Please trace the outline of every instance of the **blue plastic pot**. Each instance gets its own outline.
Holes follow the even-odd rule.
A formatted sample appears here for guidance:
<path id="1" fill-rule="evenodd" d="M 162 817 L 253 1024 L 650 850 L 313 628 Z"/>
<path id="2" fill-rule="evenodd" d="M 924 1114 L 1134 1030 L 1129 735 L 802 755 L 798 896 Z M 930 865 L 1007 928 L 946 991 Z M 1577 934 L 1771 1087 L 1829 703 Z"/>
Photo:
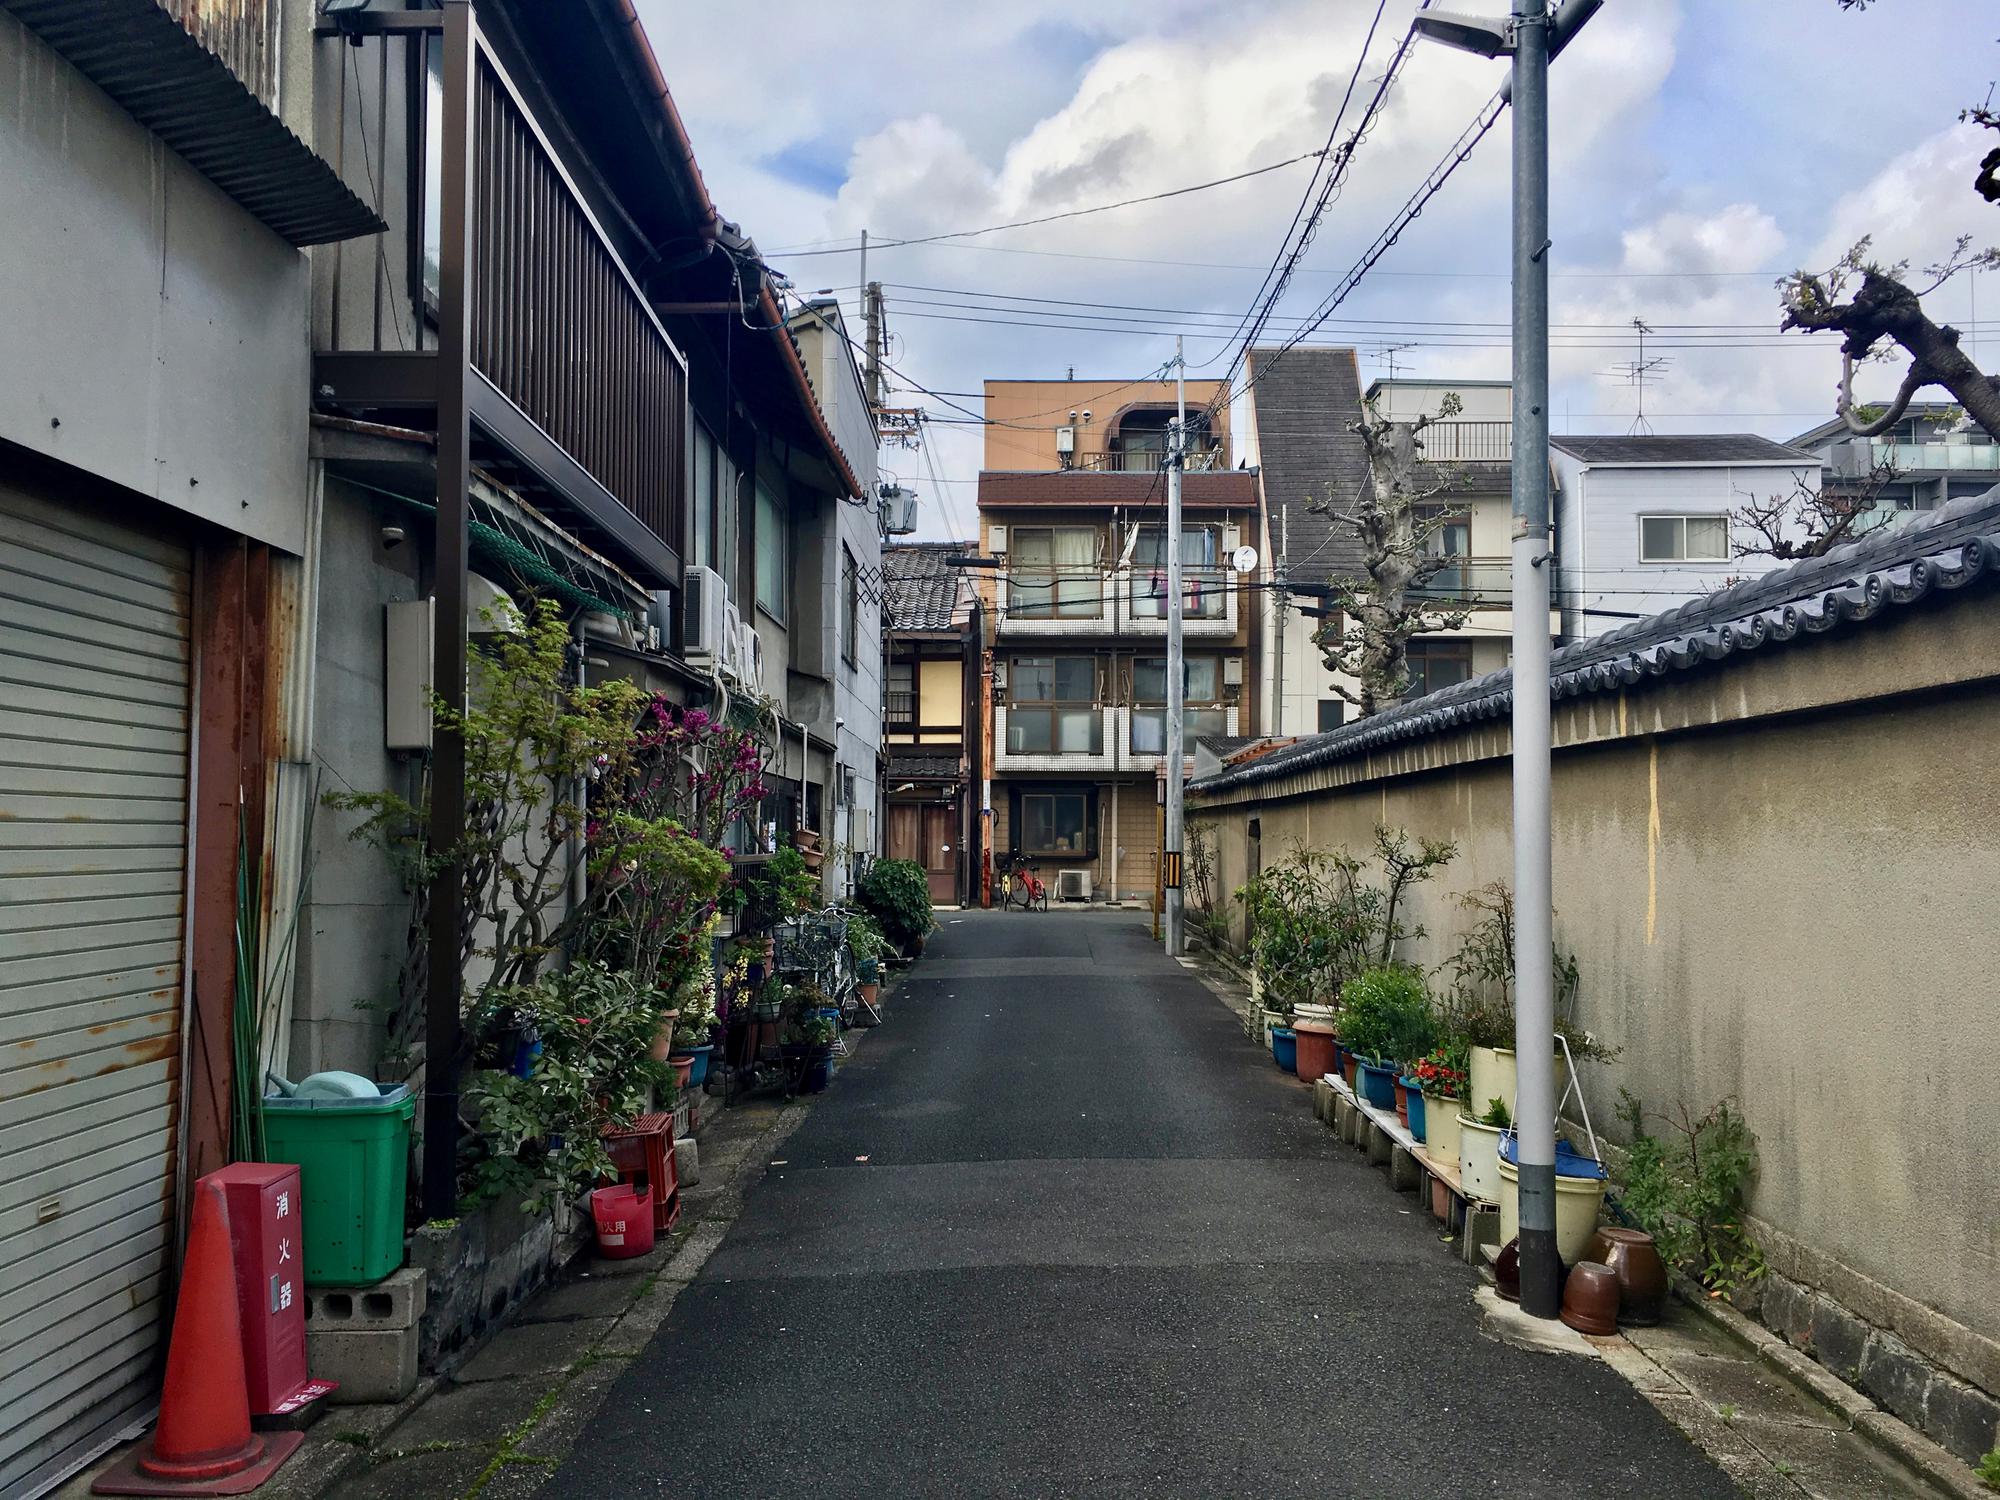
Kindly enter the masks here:
<path id="1" fill-rule="evenodd" d="M 1401 1081 L 1405 1089 L 1408 1123 L 1412 1136 L 1420 1144 L 1426 1140 L 1426 1123 L 1425 1104 L 1419 1079 L 1405 1076 Z"/>
<path id="2" fill-rule="evenodd" d="M 1363 1058 L 1359 1062 L 1359 1082 L 1361 1094 L 1368 1104 L 1380 1109 L 1393 1110 L 1395 1105 L 1394 1084 L 1397 1070 L 1393 1065 Z"/>
<path id="3" fill-rule="evenodd" d="M 1271 1030 L 1273 1059 L 1277 1066 L 1288 1073 L 1296 1072 L 1296 1032 L 1290 1027 L 1275 1027 Z"/>
<path id="4" fill-rule="evenodd" d="M 806 1071 L 802 1087 L 803 1092 L 813 1094 L 825 1091 L 831 1082 L 834 1065 L 830 1050 L 814 1056 Z"/>
<path id="5" fill-rule="evenodd" d="M 708 1072 L 713 1048 L 710 1043 L 684 1049 L 686 1055 L 691 1055 L 692 1060 L 688 1081 L 689 1088 L 699 1088 L 703 1086 Z"/>

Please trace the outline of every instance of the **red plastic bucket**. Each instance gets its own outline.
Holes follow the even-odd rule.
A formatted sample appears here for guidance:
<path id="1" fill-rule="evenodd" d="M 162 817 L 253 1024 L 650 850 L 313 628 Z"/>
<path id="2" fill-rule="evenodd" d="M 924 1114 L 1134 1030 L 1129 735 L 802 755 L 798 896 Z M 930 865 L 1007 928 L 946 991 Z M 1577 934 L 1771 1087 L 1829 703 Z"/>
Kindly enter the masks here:
<path id="1" fill-rule="evenodd" d="M 655 1236 L 650 1186 L 641 1190 L 628 1184 L 593 1189 L 590 1202 L 599 1254 L 607 1258 L 628 1258 L 645 1254 L 654 1248 Z"/>

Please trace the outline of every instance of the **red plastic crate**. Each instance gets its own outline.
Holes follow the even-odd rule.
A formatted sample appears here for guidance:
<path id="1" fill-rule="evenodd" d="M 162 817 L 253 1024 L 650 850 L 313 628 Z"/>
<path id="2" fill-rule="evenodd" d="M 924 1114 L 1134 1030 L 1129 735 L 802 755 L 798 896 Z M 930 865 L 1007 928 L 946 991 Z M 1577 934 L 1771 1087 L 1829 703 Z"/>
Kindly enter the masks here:
<path id="1" fill-rule="evenodd" d="M 655 1235 L 670 1231 L 678 1219 L 679 1199 L 671 1113 L 659 1112 L 639 1116 L 629 1128 L 606 1132 L 605 1144 L 623 1182 L 634 1182 L 643 1172 L 652 1188 Z"/>

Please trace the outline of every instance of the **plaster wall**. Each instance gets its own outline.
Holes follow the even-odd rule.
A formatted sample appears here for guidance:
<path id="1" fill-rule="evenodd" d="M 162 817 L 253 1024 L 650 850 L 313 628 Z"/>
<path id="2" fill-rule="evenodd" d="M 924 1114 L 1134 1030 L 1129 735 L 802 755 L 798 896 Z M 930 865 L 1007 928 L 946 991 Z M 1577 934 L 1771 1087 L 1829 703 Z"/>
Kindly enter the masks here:
<path id="1" fill-rule="evenodd" d="M 5 326 L 9 378 L 0 382 L 0 436 L 126 487 L 181 511 L 296 555 L 304 549 L 309 367 L 306 258 L 232 202 L 10 15 L 0 13 L 0 76 L 11 80 L 7 103 L 0 107 L 0 326 Z"/>
<path id="2" fill-rule="evenodd" d="M 1556 935 L 1583 971 L 1576 1019 L 1623 1054 L 1582 1070 L 1592 1121 L 1614 1136 L 1618 1088 L 1631 1087 L 1653 1111 L 1735 1097 L 1759 1142 L 1760 1171 L 1751 1203 L 1756 1220 L 1832 1274 L 1887 1289 L 1886 1301 L 1916 1310 L 1896 1331 L 1959 1374 L 1988 1385 L 2000 1364 L 2000 1309 L 1988 1293 L 2000 1271 L 2000 1157 L 1987 1148 L 1992 1066 L 2000 1045 L 1989 971 L 2000 849 L 1971 810 L 2000 793 L 2000 646 L 1987 597 L 1656 685 L 1557 705 L 1553 796 Z M 1511 801 L 1506 728 L 1503 720 L 1280 781 L 1191 799 L 1189 818 L 1215 841 L 1221 900 L 1246 880 L 1254 816 L 1266 867 L 1294 842 L 1365 852 L 1377 822 L 1458 843 L 1460 854 L 1435 884 L 1417 890 L 1412 916 L 1433 934 L 1407 955 L 1430 966 L 1447 956 L 1464 922 L 1456 897 L 1491 880 L 1511 880 Z"/>

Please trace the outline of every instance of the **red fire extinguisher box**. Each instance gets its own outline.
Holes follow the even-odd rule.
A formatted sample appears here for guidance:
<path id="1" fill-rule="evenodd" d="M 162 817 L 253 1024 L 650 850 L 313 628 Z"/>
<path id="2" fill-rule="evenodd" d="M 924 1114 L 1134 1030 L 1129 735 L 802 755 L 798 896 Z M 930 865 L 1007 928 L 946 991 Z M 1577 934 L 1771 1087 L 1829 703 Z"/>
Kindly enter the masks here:
<path id="1" fill-rule="evenodd" d="M 227 1205 L 249 1400 L 252 1416 L 281 1416 L 293 1413 L 334 1388 L 333 1382 L 311 1380 L 307 1370 L 300 1175 L 296 1165 L 238 1163 L 203 1178 L 221 1185 Z"/>

